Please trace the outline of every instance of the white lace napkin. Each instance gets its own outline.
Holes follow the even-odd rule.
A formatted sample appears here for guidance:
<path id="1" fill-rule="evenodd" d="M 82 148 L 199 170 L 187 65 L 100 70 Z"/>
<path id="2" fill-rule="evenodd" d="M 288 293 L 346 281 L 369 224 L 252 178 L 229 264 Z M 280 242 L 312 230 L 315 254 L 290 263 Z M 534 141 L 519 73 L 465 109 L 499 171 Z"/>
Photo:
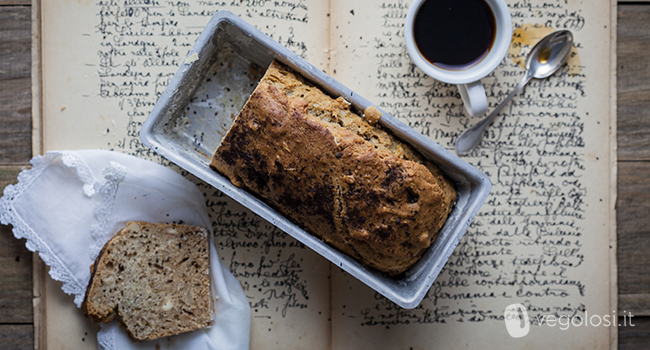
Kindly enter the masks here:
<path id="1" fill-rule="evenodd" d="M 75 304 L 80 308 L 90 276 L 90 267 L 103 245 L 129 221 L 173 222 L 204 226 L 211 232 L 211 223 L 206 210 L 202 193 L 190 182 L 175 172 L 160 165 L 116 152 L 89 150 L 52 152 L 31 159 L 32 169 L 21 171 L 18 184 L 7 186 L 0 201 L 0 223 L 13 225 L 13 232 L 16 238 L 26 238 L 29 251 L 38 251 L 41 258 L 50 268 L 51 278 L 63 282 L 63 291 L 75 295 Z M 249 345 L 250 327 L 250 310 L 248 302 L 240 284 L 219 260 L 213 244 L 211 244 L 211 268 L 216 309 L 214 325 L 207 328 L 155 341 L 133 343 L 115 321 L 103 325 L 97 337 L 100 349 L 247 349 Z"/>

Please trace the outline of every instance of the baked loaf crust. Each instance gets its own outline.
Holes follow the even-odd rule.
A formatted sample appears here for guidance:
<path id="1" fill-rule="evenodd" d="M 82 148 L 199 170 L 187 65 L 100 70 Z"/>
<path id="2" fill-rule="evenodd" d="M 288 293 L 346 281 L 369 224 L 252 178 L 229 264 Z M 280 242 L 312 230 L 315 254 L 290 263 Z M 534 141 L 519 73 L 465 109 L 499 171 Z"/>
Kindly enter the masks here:
<path id="1" fill-rule="evenodd" d="M 350 111 L 349 104 L 341 98 L 333 99 L 278 62 L 273 62 L 249 99 L 213 156 L 211 166 L 225 175 L 237 186 L 246 188 L 263 198 L 266 202 L 310 232 L 366 265 L 392 275 L 398 275 L 412 266 L 429 246 L 446 220 L 456 197 L 456 193 L 452 185 L 435 166 L 425 161 L 409 147 L 378 127 L 370 125 L 380 119 L 374 106 L 366 110 L 367 118 L 362 118 Z"/>
<path id="2" fill-rule="evenodd" d="M 143 222 L 130 222 L 105 245 L 91 268 L 91 277 L 82 306 L 85 315 L 97 322 L 108 322 L 117 317 L 120 324 L 129 334 L 132 339 L 138 341 L 149 340 L 195 330 L 207 326 L 211 323 L 211 303 L 208 246 L 208 232 L 202 227 L 174 224 L 159 224 Z"/>

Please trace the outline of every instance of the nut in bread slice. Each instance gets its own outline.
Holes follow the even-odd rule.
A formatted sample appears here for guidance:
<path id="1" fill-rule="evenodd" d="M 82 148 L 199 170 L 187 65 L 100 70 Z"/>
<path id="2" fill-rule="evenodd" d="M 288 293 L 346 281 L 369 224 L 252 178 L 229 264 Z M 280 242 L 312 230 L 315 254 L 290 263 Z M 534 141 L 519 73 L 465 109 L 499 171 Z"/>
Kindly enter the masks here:
<path id="1" fill-rule="evenodd" d="M 208 238 L 208 231 L 201 227 L 176 224 L 160 224 L 144 222 L 130 222 L 105 245 L 91 268 L 91 277 L 82 307 L 85 314 L 96 322 L 108 322 L 116 318 L 132 339 L 138 341 L 149 340 L 195 330 L 209 325 L 211 321 L 211 305 Z"/>

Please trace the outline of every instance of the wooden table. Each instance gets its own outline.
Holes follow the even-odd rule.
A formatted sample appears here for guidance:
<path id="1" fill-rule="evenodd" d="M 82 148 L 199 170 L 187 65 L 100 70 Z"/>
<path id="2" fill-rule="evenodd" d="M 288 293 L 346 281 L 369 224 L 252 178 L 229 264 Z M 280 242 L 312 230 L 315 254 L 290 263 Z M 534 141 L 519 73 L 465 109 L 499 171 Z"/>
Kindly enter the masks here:
<path id="1" fill-rule="evenodd" d="M 618 251 L 618 279 L 619 309 L 630 311 L 634 316 L 635 327 L 619 327 L 619 349 L 647 349 L 650 345 L 650 1 L 618 1 L 618 136 L 618 198 L 617 203 Z M 14 182 L 22 167 L 27 166 L 32 156 L 31 130 L 31 0 L 0 0 L 0 189 Z M 25 248 L 23 240 L 15 240 L 10 227 L 0 225 L 0 349 L 34 349 L 34 321 L 32 309 L 32 254 Z"/>

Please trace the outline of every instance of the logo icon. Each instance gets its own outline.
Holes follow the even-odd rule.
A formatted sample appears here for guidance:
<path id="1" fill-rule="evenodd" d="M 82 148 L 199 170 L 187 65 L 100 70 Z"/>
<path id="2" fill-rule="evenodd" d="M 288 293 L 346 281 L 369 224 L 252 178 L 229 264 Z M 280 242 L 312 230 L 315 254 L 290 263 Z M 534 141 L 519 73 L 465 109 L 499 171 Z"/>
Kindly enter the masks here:
<path id="1" fill-rule="evenodd" d="M 526 336 L 529 332 L 530 328 L 530 324 L 527 312 L 525 307 L 522 304 L 516 303 L 507 306 L 504 311 L 504 319 L 506 326 L 508 332 L 511 337 L 516 338 L 520 338 Z"/>

